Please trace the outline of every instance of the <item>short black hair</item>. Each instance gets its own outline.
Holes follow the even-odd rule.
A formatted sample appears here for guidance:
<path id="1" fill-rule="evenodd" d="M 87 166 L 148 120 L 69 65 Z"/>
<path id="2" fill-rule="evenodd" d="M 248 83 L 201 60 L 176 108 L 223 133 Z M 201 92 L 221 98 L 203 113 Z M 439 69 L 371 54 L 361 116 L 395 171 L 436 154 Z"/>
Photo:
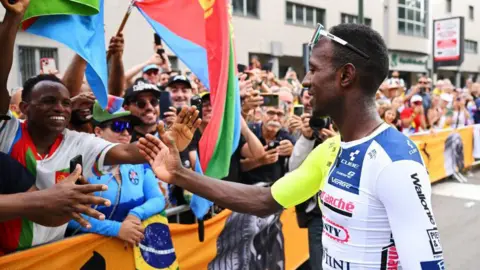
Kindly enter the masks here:
<path id="1" fill-rule="evenodd" d="M 375 95 L 379 87 L 388 75 L 389 69 L 389 60 L 387 47 L 381 35 L 370 27 L 362 24 L 341 24 L 331 28 L 330 33 L 346 41 L 369 56 L 368 60 L 355 52 L 342 45 L 335 43 L 333 51 L 333 64 L 336 69 L 348 63 L 352 63 L 356 68 L 357 75 L 360 76 L 360 86 L 370 98 Z"/>
<path id="2" fill-rule="evenodd" d="M 23 89 L 21 97 L 22 97 L 22 101 L 30 101 L 31 94 L 35 85 L 43 81 L 47 81 L 56 82 L 61 84 L 64 85 L 62 81 L 55 75 L 51 74 L 41 74 L 36 76 L 32 77 L 25 81 L 23 85 Z"/>

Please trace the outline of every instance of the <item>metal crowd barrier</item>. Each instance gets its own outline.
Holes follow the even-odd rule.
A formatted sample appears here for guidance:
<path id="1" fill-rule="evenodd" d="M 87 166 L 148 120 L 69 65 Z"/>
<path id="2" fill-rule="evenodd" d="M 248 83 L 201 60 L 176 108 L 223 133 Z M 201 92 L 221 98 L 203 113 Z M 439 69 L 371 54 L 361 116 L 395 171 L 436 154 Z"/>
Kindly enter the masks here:
<path id="1" fill-rule="evenodd" d="M 167 217 L 176 216 L 175 221 L 176 219 L 176 223 L 180 223 L 180 214 L 190 211 L 190 206 L 188 205 L 181 205 L 179 206 L 173 207 L 165 210 Z M 260 182 L 253 185 L 257 186 L 268 186 L 269 184 L 264 182 Z M 210 210 L 212 214 L 212 216 L 215 216 L 214 206 L 212 206 L 212 208 Z"/>

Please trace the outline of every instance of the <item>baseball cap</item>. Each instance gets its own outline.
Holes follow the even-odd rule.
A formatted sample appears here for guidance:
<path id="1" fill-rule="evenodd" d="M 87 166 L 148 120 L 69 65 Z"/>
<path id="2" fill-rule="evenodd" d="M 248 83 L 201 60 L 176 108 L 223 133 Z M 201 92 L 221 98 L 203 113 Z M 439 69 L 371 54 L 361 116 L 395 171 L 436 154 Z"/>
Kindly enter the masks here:
<path id="1" fill-rule="evenodd" d="M 159 71 L 160 70 L 158 66 L 154 64 L 152 64 L 145 66 L 143 69 L 143 73 L 145 73 L 150 70 L 155 70 Z"/>
<path id="2" fill-rule="evenodd" d="M 422 102 L 423 100 L 423 98 L 419 95 L 415 95 L 411 98 L 411 102 L 413 103 L 418 102 Z"/>
<path id="3" fill-rule="evenodd" d="M 129 101 L 134 98 L 134 97 L 140 93 L 146 92 L 150 92 L 154 94 L 157 98 L 160 97 L 161 92 L 157 86 L 142 78 L 136 80 L 132 87 L 131 87 L 127 89 L 124 98 L 125 98 L 125 102 Z"/>
<path id="4" fill-rule="evenodd" d="M 113 120 L 119 118 L 130 117 L 132 112 L 124 110 L 122 106 L 124 99 L 116 96 L 108 95 L 108 105 L 104 110 L 96 100 L 93 107 L 93 112 L 92 117 L 95 122 L 100 123 Z"/>
<path id="5" fill-rule="evenodd" d="M 203 99 L 201 100 L 206 100 L 206 99 L 210 100 L 210 92 L 203 92 L 198 95 Z"/>
<path id="6" fill-rule="evenodd" d="M 186 77 L 182 75 L 171 76 L 166 86 L 168 87 L 172 85 L 173 84 L 177 83 L 181 83 L 185 84 L 188 88 L 192 88 L 191 84 L 187 77 Z"/>

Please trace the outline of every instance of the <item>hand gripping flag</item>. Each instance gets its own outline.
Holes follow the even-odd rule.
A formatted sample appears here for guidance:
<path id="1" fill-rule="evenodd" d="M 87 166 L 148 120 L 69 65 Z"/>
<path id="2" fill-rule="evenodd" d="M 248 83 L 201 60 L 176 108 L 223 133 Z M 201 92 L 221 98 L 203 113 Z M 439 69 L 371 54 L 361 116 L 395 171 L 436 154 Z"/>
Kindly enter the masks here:
<path id="1" fill-rule="evenodd" d="M 84 0 L 80 1 L 68 0 L 31 0 L 30 4 L 27 10 L 22 23 L 22 29 L 30 33 L 48 38 L 64 44 L 73 50 L 84 59 L 88 63 L 86 71 L 87 80 L 100 105 L 104 108 L 107 106 L 107 88 L 108 76 L 106 54 L 104 23 L 104 0 Z"/>

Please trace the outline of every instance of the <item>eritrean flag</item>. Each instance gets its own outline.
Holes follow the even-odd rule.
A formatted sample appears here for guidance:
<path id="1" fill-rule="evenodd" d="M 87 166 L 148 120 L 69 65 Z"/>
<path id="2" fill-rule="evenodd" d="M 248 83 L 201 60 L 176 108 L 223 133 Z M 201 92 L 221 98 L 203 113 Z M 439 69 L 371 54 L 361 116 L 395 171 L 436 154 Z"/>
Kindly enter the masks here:
<path id="1" fill-rule="evenodd" d="M 228 175 L 231 155 L 237 148 L 240 135 L 240 100 L 236 75 L 236 68 L 231 35 L 227 0 L 200 0 L 196 1 L 188 0 L 137 0 L 135 4 L 144 17 L 172 50 L 202 82 L 209 90 L 213 109 L 212 118 L 200 141 L 200 160 L 201 166 L 206 175 L 217 178 L 222 178 Z"/>
<path id="2" fill-rule="evenodd" d="M 104 23 L 104 0 L 84 0 L 80 1 L 76 0 L 31 0 L 22 23 L 22 29 L 30 33 L 48 38 L 64 44 L 73 50 L 84 59 L 88 63 L 86 71 L 87 80 L 100 105 L 104 108 L 107 106 L 107 88 L 108 76 L 106 54 Z"/>

